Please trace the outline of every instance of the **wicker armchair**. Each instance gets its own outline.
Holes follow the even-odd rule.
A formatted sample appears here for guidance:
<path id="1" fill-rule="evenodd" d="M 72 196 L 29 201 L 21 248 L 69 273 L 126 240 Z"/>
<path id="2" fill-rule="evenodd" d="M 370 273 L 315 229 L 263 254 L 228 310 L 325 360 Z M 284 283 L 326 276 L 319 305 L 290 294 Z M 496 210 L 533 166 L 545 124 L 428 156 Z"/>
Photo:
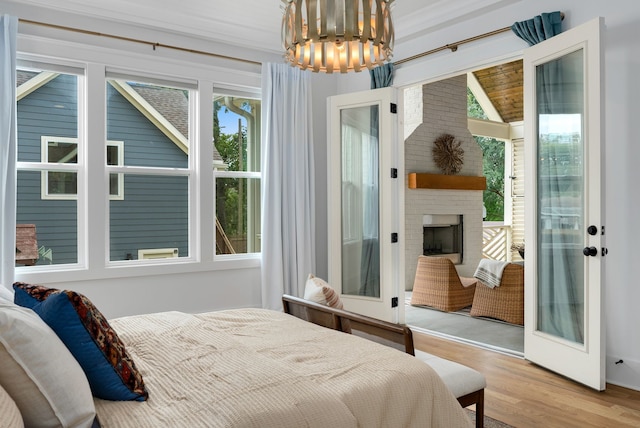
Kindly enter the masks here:
<path id="1" fill-rule="evenodd" d="M 524 325 L 524 267 L 510 262 L 504 269 L 501 279 L 500 286 L 495 288 L 490 288 L 479 282 L 476 289 L 470 314 L 472 316 L 480 316 L 493 318 L 508 322 L 513 324 Z"/>
<path id="2" fill-rule="evenodd" d="M 477 280 L 473 278 L 467 278 L 459 276 L 452 261 L 448 258 L 440 257 L 419 256 L 410 305 L 429 306 L 446 312 L 459 310 L 472 304 Z"/>

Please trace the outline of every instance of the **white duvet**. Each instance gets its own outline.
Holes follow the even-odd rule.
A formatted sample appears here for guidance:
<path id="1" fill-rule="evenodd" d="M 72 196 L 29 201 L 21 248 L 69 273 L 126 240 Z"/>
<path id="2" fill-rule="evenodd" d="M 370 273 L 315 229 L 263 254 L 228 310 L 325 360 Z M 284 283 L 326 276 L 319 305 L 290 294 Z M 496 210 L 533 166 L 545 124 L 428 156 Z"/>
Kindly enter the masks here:
<path id="1" fill-rule="evenodd" d="M 260 309 L 238 309 L 195 315 L 171 312 L 114 319 L 109 322 L 121 337 L 143 377 L 150 396 L 147 402 L 113 402 L 95 399 L 99 422 L 103 428 L 213 427 L 298 428 L 385 427 L 470 427 L 470 422 L 455 398 L 431 368 L 408 354 L 355 336 L 321 327 L 280 312 Z"/>

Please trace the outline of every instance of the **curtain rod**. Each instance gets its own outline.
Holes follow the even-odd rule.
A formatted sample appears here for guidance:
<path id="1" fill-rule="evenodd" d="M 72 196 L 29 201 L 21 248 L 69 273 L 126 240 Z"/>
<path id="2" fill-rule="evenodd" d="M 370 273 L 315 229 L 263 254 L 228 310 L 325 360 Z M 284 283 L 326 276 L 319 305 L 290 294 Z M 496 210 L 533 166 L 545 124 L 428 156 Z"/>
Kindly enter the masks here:
<path id="1" fill-rule="evenodd" d="M 407 58 L 396 61 L 394 61 L 394 65 L 399 65 L 411 61 L 445 50 L 449 49 L 453 52 L 456 52 L 459 46 L 460 45 L 472 42 L 493 36 L 499 34 L 506 32 L 511 31 L 511 26 L 509 26 L 468 38 L 449 44 L 444 45 L 440 47 L 418 54 L 412 56 Z M 562 11 L 560 15 L 562 20 L 564 19 L 565 15 Z"/>
<path id="2" fill-rule="evenodd" d="M 255 65 L 261 66 L 262 63 L 255 61 L 204 51 L 163 44 L 157 42 L 153 42 L 127 37 L 87 30 L 71 27 L 59 25 L 24 19 L 19 19 L 19 22 L 29 24 L 62 30 L 89 35 L 109 38 L 152 46 L 153 50 L 159 47 L 185 52 L 203 55 Z"/>

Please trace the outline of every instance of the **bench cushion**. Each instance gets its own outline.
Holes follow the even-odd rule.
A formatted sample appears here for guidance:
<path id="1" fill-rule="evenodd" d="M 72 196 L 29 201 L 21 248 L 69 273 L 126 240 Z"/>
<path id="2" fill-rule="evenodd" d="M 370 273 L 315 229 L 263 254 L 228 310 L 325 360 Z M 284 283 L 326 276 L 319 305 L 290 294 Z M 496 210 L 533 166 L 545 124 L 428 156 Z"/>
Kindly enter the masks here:
<path id="1" fill-rule="evenodd" d="M 486 379 L 481 373 L 471 368 L 455 362 L 444 359 L 422 351 L 416 350 L 414 356 L 433 368 L 447 386 L 452 392 L 456 398 L 484 389 L 486 386 Z"/>

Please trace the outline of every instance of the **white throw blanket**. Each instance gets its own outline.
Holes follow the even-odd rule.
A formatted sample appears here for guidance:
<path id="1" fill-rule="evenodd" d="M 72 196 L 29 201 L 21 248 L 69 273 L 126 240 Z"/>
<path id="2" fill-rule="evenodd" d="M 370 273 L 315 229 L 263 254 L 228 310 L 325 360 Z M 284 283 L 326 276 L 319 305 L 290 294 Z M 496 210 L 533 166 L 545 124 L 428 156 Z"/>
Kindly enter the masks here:
<path id="1" fill-rule="evenodd" d="M 500 284 L 503 271 L 509 262 L 486 259 L 481 259 L 474 275 L 474 277 L 480 280 L 484 284 L 490 288 L 498 287 Z"/>

